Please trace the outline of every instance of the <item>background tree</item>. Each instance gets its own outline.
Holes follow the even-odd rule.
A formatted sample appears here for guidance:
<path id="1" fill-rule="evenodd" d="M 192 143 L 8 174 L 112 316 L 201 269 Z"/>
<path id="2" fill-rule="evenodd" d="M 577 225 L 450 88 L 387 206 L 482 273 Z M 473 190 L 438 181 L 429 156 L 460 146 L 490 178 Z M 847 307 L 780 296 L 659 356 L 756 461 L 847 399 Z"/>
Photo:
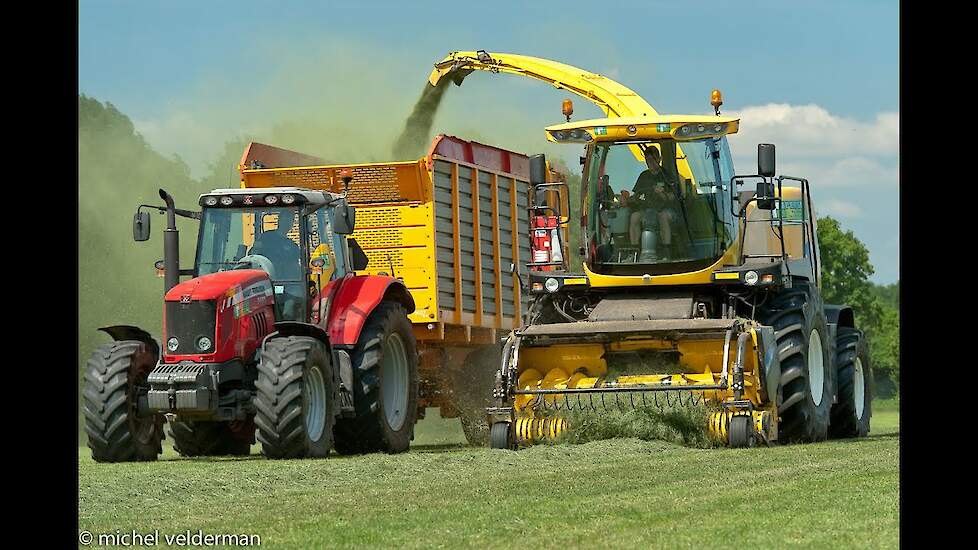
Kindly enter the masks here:
<path id="1" fill-rule="evenodd" d="M 843 230 L 838 221 L 831 217 L 818 218 L 818 236 L 821 258 L 823 299 L 828 303 L 849 305 L 854 308 L 857 328 L 863 329 L 869 342 L 871 358 L 875 376 L 877 395 L 881 397 L 892 395 L 899 380 L 899 284 L 876 285 L 868 279 L 875 272 L 870 262 L 868 248 L 849 230 Z"/>

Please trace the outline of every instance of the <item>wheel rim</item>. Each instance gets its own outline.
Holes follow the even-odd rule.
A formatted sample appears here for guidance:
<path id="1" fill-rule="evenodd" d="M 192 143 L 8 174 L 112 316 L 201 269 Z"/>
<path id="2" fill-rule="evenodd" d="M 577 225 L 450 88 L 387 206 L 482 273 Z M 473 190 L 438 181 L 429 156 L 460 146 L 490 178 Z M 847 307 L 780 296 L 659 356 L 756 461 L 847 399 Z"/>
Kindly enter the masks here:
<path id="1" fill-rule="evenodd" d="M 326 421 L 326 396 L 322 373 L 317 365 L 309 368 L 303 377 L 303 385 L 305 401 L 304 414 L 307 435 L 311 441 L 318 441 L 323 433 Z"/>
<path id="2" fill-rule="evenodd" d="M 861 419 L 863 415 L 865 403 L 865 385 L 863 367 L 860 358 L 856 357 L 854 365 L 854 373 L 853 386 L 855 394 L 854 398 L 856 419 Z"/>
<path id="3" fill-rule="evenodd" d="M 405 389 L 408 385 L 408 367 L 406 350 L 402 339 L 398 333 L 391 333 L 384 343 L 383 356 L 381 368 L 381 389 L 385 416 L 389 426 L 396 431 L 400 429 L 404 423 L 406 417 L 407 393 Z"/>
<path id="4" fill-rule="evenodd" d="M 823 395 L 824 373 L 824 367 L 821 340 L 817 330 L 812 330 L 810 335 L 808 349 L 808 382 L 813 402 L 816 406 L 820 405 Z"/>

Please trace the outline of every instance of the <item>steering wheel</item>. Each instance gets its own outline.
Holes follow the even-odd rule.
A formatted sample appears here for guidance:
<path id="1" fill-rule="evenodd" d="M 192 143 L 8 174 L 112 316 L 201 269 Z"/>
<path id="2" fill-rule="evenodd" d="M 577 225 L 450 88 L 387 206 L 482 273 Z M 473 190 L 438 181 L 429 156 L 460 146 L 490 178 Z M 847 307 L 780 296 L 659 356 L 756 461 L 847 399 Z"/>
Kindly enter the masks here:
<path id="1" fill-rule="evenodd" d="M 234 269 L 259 269 L 268 273 L 270 278 L 274 279 L 274 267 L 272 262 L 265 256 L 257 254 L 250 254 L 239 259 L 237 264 Z"/>

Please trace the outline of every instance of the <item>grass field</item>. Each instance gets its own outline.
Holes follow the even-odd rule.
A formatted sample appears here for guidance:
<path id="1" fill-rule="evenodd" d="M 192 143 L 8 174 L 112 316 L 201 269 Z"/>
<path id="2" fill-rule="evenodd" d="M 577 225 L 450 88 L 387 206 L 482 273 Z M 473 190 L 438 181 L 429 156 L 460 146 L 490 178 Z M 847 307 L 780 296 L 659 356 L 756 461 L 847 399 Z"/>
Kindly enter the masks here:
<path id="1" fill-rule="evenodd" d="M 466 447 L 457 420 L 440 420 L 434 410 L 420 425 L 411 452 L 402 455 L 332 456 L 327 460 L 268 461 L 255 454 L 248 458 L 182 459 L 168 447 L 157 463 L 96 464 L 85 446 L 79 449 L 79 527 L 96 534 L 122 532 L 173 534 L 202 530 L 206 534 L 258 534 L 264 548 L 384 547 L 502 547 L 506 548 L 609 547 L 642 548 L 816 547 L 897 548 L 899 540 L 899 418 L 895 403 L 875 403 L 872 432 L 866 439 L 755 449 L 693 449 L 662 442 L 616 439 L 576 445 L 540 446 L 515 452 Z"/>

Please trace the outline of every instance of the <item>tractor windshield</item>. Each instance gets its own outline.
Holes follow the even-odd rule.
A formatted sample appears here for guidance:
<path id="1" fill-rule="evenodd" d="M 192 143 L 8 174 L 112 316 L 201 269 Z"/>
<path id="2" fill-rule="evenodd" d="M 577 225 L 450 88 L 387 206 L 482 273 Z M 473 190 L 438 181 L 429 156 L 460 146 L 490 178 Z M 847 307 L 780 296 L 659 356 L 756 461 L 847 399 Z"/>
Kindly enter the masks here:
<path id="1" fill-rule="evenodd" d="M 678 143 L 670 140 L 618 143 L 597 143 L 589 147 L 584 185 L 586 190 L 584 209 L 586 220 L 589 263 L 594 272 L 619 275 L 660 274 L 701 269 L 716 261 L 733 241 L 734 227 L 728 188 L 734 171 L 725 137 Z"/>
<path id="2" fill-rule="evenodd" d="M 274 287 L 279 317 L 289 320 L 301 320 L 305 313 L 306 271 L 302 261 L 301 233 L 297 208 L 278 208 L 268 207 L 239 209 L 233 208 L 205 208 L 202 216 L 195 269 L 198 276 L 235 269 L 262 269 L 268 273 Z"/>

